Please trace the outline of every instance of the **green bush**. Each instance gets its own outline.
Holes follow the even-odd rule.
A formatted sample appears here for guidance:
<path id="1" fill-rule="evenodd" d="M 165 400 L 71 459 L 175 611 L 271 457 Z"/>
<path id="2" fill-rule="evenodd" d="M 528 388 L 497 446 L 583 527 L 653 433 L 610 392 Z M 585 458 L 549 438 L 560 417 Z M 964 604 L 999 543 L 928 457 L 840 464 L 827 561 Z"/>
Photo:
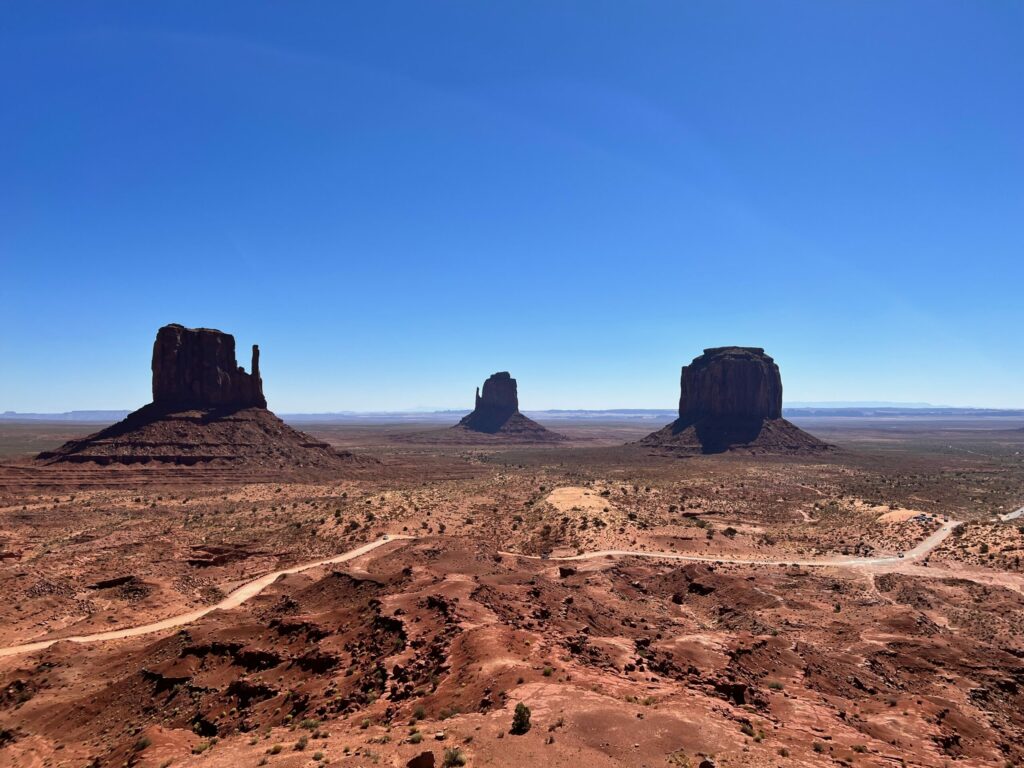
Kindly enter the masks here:
<path id="1" fill-rule="evenodd" d="M 531 714 L 530 710 L 524 703 L 520 702 L 516 706 L 510 731 L 513 735 L 521 735 L 527 733 L 531 728 L 530 718 Z"/>

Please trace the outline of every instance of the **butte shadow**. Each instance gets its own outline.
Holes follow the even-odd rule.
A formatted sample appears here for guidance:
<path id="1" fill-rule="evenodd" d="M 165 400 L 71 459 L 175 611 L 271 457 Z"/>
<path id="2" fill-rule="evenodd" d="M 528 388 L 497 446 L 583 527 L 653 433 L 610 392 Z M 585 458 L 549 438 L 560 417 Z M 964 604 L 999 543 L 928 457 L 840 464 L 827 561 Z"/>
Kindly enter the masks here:
<path id="1" fill-rule="evenodd" d="M 741 347 L 706 348 L 704 353 L 682 368 L 679 419 L 640 440 L 639 445 L 682 454 L 712 454 L 728 452 L 802 454 L 818 454 L 834 448 L 782 418 L 782 384 L 778 365 L 761 348 Z"/>
<path id="2" fill-rule="evenodd" d="M 80 440 L 72 440 L 57 449 L 39 454 L 37 460 L 46 464 L 93 464 L 238 465 L 248 468 L 326 470 L 343 467 L 354 461 L 374 461 L 336 452 L 329 445 L 292 428 L 268 410 L 259 370 L 259 348 L 253 345 L 251 373 L 236 364 L 234 336 L 207 328 L 191 329 L 173 323 L 159 329 L 154 345 L 152 363 L 152 402 L 128 415 L 124 420 Z"/>

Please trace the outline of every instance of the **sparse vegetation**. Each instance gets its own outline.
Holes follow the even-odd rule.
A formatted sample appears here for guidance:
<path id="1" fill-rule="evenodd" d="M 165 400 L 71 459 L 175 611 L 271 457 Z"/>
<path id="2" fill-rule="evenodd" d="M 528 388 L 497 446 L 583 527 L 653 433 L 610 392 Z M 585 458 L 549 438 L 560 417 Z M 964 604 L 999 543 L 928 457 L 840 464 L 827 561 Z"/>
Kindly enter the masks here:
<path id="1" fill-rule="evenodd" d="M 531 711 L 524 703 L 520 702 L 515 708 L 511 727 L 509 732 L 514 735 L 522 735 L 528 732 L 531 726 Z"/>

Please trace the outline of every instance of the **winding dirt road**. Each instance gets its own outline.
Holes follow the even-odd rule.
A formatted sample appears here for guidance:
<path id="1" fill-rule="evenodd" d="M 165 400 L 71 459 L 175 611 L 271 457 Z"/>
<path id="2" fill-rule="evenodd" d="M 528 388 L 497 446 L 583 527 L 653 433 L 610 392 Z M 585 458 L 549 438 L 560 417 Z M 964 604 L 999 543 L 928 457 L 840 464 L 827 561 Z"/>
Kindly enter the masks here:
<path id="1" fill-rule="evenodd" d="M 237 607 L 260 593 L 281 576 L 297 573 L 317 567 L 350 561 L 393 541 L 417 538 L 405 535 L 393 535 L 370 542 L 340 555 L 271 572 L 242 585 L 216 604 L 144 625 L 91 634 L 50 639 L 0 648 L 0 658 L 42 650 L 58 642 L 91 643 L 129 638 L 176 628 L 193 622 L 216 610 L 228 610 Z M 843 557 L 812 559 L 763 559 L 679 554 L 674 552 L 627 550 L 602 550 L 575 555 L 545 558 L 555 562 L 579 561 L 612 557 L 639 557 L 666 560 L 753 565 L 795 565 L 813 567 L 861 568 L 868 567 L 905 566 L 925 558 L 935 549 L 960 525 L 960 521 L 950 520 L 901 556 L 863 557 Z M 544 559 L 539 556 L 508 552 L 500 552 L 506 556 L 535 560 Z M 1024 507 L 1001 517 L 1004 520 L 1015 519 L 1024 515 Z"/>
<path id="2" fill-rule="evenodd" d="M 1014 511 L 1000 516 L 999 515 L 1000 520 L 1004 521 L 1008 521 L 1017 519 L 1024 515 L 1024 506 Z"/>
<path id="3" fill-rule="evenodd" d="M 720 556 L 689 555 L 660 551 L 622 550 L 603 550 L 568 556 L 542 558 L 541 556 L 507 552 L 500 554 L 527 559 L 545 559 L 557 562 L 578 561 L 610 557 L 643 557 L 655 559 L 750 565 L 790 565 L 832 567 L 860 567 L 898 565 L 923 559 L 942 543 L 961 523 L 960 521 L 948 521 L 901 557 L 897 555 L 878 557 L 846 557 L 811 559 L 769 559 L 739 558 Z"/>
<path id="4" fill-rule="evenodd" d="M 243 584 L 218 603 L 189 612 L 170 617 L 150 624 L 85 635 L 56 638 L 0 648 L 0 658 L 45 649 L 58 642 L 92 643 L 129 638 L 179 627 L 193 622 L 216 610 L 228 610 L 236 607 L 259 594 L 281 576 L 297 573 L 317 567 L 350 561 L 374 550 L 392 541 L 413 538 L 405 535 L 394 535 L 373 541 L 336 556 L 275 571 Z"/>

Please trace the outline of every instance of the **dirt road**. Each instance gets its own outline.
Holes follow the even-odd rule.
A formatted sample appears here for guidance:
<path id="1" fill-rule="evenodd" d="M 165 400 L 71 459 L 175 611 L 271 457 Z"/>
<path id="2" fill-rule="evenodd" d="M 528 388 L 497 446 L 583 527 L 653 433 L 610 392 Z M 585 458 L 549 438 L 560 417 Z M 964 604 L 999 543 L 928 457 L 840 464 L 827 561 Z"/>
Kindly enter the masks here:
<path id="1" fill-rule="evenodd" d="M 129 638 L 179 627 L 191 623 L 216 610 L 227 610 L 237 607 L 260 593 L 282 575 L 294 574 L 316 567 L 349 561 L 368 553 L 392 541 L 411 540 L 416 537 L 402 535 L 393 535 L 363 545 L 340 555 L 272 572 L 241 585 L 219 603 L 149 624 L 86 635 L 57 638 L 0 648 L 0 658 L 45 649 L 58 642 L 92 643 Z M 813 567 L 859 568 L 896 566 L 907 567 L 924 559 L 935 549 L 960 525 L 960 521 L 951 520 L 943 523 L 941 527 L 903 554 L 878 557 L 842 557 L 807 559 L 763 559 L 679 554 L 673 552 L 629 550 L 602 550 L 575 555 L 546 558 L 555 562 L 569 562 L 614 557 L 639 557 L 667 560 L 748 565 L 795 565 Z M 501 552 L 505 556 L 538 560 L 541 556 L 507 552 Z M 1024 514 L 1023 508 L 1002 516 L 1002 520 L 1015 519 Z"/>
<path id="2" fill-rule="evenodd" d="M 374 550 L 392 541 L 413 538 L 405 535 L 395 535 L 373 541 L 336 556 L 275 571 L 243 584 L 218 603 L 156 622 L 144 625 L 85 635 L 57 638 L 0 648 L 0 658 L 45 649 L 58 642 L 90 643 L 129 638 L 175 628 L 191 623 L 216 610 L 227 610 L 237 607 L 260 593 L 281 576 L 298 573 L 316 567 L 350 561 Z"/>
<path id="3" fill-rule="evenodd" d="M 1008 521 L 1020 518 L 1022 516 L 1024 516 L 1024 506 L 1014 511 L 1000 516 L 999 515 L 999 519 L 1003 521 Z"/>
<path id="4" fill-rule="evenodd" d="M 558 562 L 589 560 L 608 557 L 643 557 L 670 560 L 751 565 L 790 565 L 832 567 L 858 567 L 896 565 L 923 559 L 944 541 L 960 523 L 959 521 L 948 521 L 901 557 L 897 555 L 867 558 L 859 557 L 847 557 L 804 559 L 770 559 L 740 558 L 720 556 L 688 555 L 670 552 L 658 551 L 624 550 L 602 550 L 575 555 L 546 558 Z M 500 554 L 528 559 L 543 559 L 539 556 L 505 552 Z"/>

